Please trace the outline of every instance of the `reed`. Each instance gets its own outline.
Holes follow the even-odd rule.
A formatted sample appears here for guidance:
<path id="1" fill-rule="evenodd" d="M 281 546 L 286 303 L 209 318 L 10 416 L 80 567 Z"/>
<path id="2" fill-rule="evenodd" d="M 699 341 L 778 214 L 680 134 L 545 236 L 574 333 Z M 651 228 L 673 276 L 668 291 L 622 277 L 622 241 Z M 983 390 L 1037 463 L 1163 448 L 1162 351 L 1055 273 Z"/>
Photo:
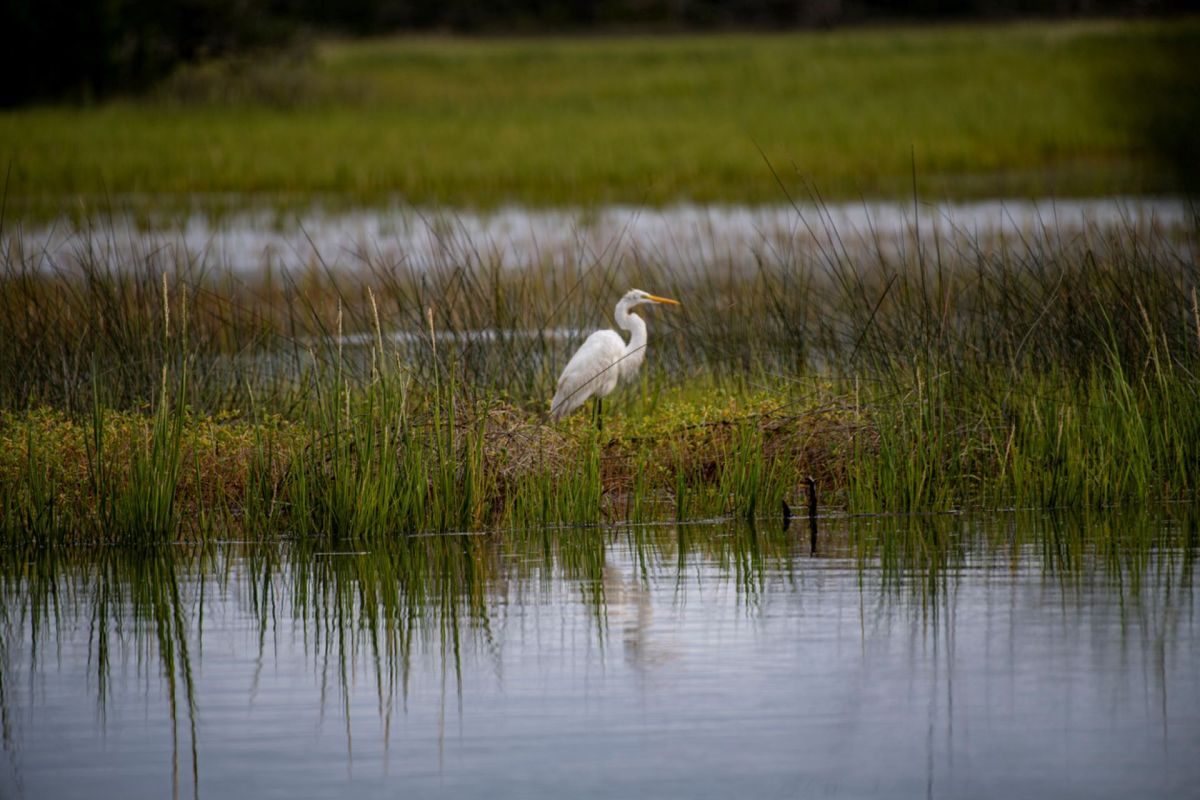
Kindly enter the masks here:
<path id="1" fill-rule="evenodd" d="M 1022 244 L 921 236 L 918 218 L 907 243 L 847 242 L 828 227 L 809 249 L 752 248 L 746 263 L 683 264 L 650 253 L 608 263 L 599 260 L 504 269 L 464 241 L 428 272 L 369 257 L 353 272 L 322 267 L 297 274 L 236 275 L 209 257 L 149 246 L 137 265 L 117 263 L 95 239 L 82 240 L 70 264 L 48 264 L 12 239 L 0 269 L 0 516 L 6 541 L 113 540 L 147 542 L 238 533 L 363 541 L 417 532 L 591 524 L 630 519 L 754 518 L 774 514 L 813 475 L 826 506 L 857 512 L 903 512 L 981 507 L 1091 507 L 1195 498 L 1200 439 L 1200 313 L 1195 223 L 1177 231 L 1129 224 L 1068 237 L 1054 228 L 1029 232 Z M 637 382 L 613 398 L 602 434 L 582 415 L 554 426 L 544 418 L 545 399 L 570 349 L 600 323 L 590 299 L 615 297 L 632 284 L 683 297 L 679 314 L 651 319 L 651 358 Z"/>

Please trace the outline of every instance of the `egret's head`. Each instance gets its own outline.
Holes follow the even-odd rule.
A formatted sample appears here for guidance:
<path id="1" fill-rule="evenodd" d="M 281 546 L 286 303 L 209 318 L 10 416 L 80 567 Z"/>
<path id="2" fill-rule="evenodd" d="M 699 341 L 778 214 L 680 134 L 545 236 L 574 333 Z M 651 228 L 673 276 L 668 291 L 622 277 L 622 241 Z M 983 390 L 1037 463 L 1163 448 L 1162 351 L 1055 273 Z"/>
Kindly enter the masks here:
<path id="1" fill-rule="evenodd" d="M 642 303 L 650 303 L 680 305 L 676 300 L 650 294 L 644 291 L 636 289 L 632 289 L 624 295 L 620 302 L 627 308 L 631 308 Z"/>

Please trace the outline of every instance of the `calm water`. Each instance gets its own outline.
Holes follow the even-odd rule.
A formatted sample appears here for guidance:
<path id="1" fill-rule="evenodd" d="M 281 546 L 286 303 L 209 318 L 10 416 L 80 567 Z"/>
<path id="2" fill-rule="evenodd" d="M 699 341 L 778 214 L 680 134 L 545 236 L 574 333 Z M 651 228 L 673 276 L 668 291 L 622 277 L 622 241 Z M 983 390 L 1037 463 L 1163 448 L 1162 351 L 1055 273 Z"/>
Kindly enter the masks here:
<path id="1" fill-rule="evenodd" d="M 807 533 L 715 525 L 417 538 L 366 545 L 219 546 L 151 551 L 6 552 L 1 556 L 3 756 L 0 797 L 208 797 L 1098 797 L 1193 796 L 1200 776 L 1200 604 L 1196 591 L 1194 520 L 1105 516 L 1081 518 L 1018 516 L 839 522 L 822 531 L 814 555 Z"/>
<path id="2" fill-rule="evenodd" d="M 269 208 L 213 216 L 199 211 L 173 215 L 109 214 L 80 222 L 64 217 L 41 225 L 9 226 L 0 234 L 0 249 L 11 250 L 18 243 L 32 265 L 61 270 L 88 254 L 103 256 L 100 261 L 141 266 L 152 260 L 202 263 L 253 273 L 267 266 L 288 271 L 318 266 L 353 271 L 370 264 L 389 264 L 419 271 L 441 266 L 486 265 L 520 268 L 532 265 L 630 261 L 682 268 L 755 268 L 761 258 L 772 264 L 797 251 L 868 259 L 905 252 L 918 236 L 928 246 L 969 255 L 998 246 L 1021 250 L 1031 241 L 1063 243 L 1136 231 L 1141 235 L 1191 229 L 1193 211 L 1183 198 L 1120 197 L 1037 199 L 1006 198 L 968 203 L 937 202 L 917 204 L 875 201 L 787 206 L 683 205 L 660 208 L 609 205 L 591 209 L 545 209 L 509 207 L 491 211 L 383 206 L 344 212 L 328 211 L 317 206 L 292 212 Z"/>

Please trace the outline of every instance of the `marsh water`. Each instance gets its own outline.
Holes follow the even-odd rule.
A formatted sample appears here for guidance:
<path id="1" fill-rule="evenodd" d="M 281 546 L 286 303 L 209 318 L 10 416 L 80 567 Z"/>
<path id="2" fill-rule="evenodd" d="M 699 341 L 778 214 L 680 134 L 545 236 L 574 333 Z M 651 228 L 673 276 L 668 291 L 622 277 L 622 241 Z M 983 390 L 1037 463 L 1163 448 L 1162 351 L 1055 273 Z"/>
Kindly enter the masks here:
<path id="1" fill-rule="evenodd" d="M 1200 780 L 1200 612 L 1194 567 L 1198 544 L 1194 513 L 944 516 L 822 520 L 818 536 L 768 520 L 755 528 L 730 522 L 410 537 L 384 535 L 367 542 L 220 543 L 151 549 L 9 550 L 0 555 L 0 704 L 3 732 L 0 797 L 190 797 L 1109 797 L 1188 796 Z"/>
<path id="2" fill-rule="evenodd" d="M 490 210 L 418 208 L 397 204 L 346 210 L 313 205 L 287 211 L 273 206 L 240 208 L 247 201 L 227 197 L 234 210 L 217 213 L 203 206 L 171 212 L 108 211 L 96 218 L 61 217 L 45 224 L 9 225 L 0 230 L 0 249 L 19 248 L 44 268 L 59 269 L 99 255 L 108 262 L 140 265 L 167 260 L 193 265 L 201 263 L 253 274 L 265 268 L 291 270 L 310 268 L 353 270 L 382 265 L 420 271 L 448 265 L 520 268 L 536 264 L 584 264 L 629 261 L 683 268 L 691 266 L 754 269 L 757 263 L 787 260 L 797 252 L 868 258 L 905 250 L 916 241 L 973 254 L 993 245 L 1021 249 L 1031 241 L 1068 241 L 1115 232 L 1169 232 L 1192 225 L 1195 211 L 1182 197 L 1116 197 L 1043 199 L 999 198 L 986 201 L 799 203 L 771 206 L 705 205 L 682 204 L 668 207 L 610 206 L 570 209 L 544 209 L 513 206 Z"/>

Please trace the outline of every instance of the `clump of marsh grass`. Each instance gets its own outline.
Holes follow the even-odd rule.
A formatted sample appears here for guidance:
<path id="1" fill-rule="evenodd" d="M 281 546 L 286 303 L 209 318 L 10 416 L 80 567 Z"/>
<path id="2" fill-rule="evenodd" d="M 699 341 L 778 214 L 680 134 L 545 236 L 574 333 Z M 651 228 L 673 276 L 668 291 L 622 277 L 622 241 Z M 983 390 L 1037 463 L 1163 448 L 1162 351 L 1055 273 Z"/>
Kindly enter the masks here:
<path id="1" fill-rule="evenodd" d="M 469 242 L 452 241 L 442 262 L 422 271 L 366 254 L 354 270 L 332 268 L 319 258 L 304 273 L 237 275 L 202 255 L 166 246 L 136 251 L 136 264 L 120 263 L 101 235 L 83 240 L 65 264 L 25 250 L 11 237 L 0 272 L 0 401 L 12 454 L 1 467 L 5 531 L 54 538 L 89 518 L 90 530 L 157 541 L 200 528 L 362 539 L 415 531 L 591 523 L 625 518 L 738 516 L 749 520 L 779 508 L 808 475 L 820 481 L 827 502 L 856 511 L 907 511 L 971 506 L 1083 506 L 1196 496 L 1190 467 L 1200 456 L 1200 311 L 1195 230 L 1165 231 L 1132 224 L 1067 237 L 1052 227 L 1027 232 L 1021 243 L 922 235 L 918 219 L 907 243 L 847 242 L 817 220 L 807 248 L 764 243 L 745 260 L 683 266 L 656 252 L 559 264 L 532 260 L 524 270 L 505 269 Z M 632 284 L 684 298 L 679 314 L 651 320 L 653 356 L 636 384 L 624 390 L 603 436 L 579 418 L 554 428 L 544 420 L 545 399 L 567 354 L 601 320 L 608 301 Z M 61 447 L 33 439 L 48 409 L 57 409 Z M 145 419 L 137 436 L 111 436 L 113 420 Z M 221 430 L 211 451 L 197 447 L 198 430 Z M 85 430 L 83 462 L 72 451 Z M 80 462 L 89 491 L 78 493 Z"/>

